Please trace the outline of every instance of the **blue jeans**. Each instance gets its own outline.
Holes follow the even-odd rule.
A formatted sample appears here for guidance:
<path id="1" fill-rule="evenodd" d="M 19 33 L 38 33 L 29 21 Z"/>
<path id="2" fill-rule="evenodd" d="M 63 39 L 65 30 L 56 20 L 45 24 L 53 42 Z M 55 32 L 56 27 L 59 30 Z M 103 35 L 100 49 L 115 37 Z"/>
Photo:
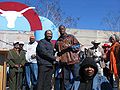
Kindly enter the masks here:
<path id="1" fill-rule="evenodd" d="M 26 63 L 25 66 L 25 71 L 26 83 L 29 89 L 30 87 L 31 89 L 31 84 L 33 87 L 37 84 L 38 72 L 38 67 L 37 63 Z"/>

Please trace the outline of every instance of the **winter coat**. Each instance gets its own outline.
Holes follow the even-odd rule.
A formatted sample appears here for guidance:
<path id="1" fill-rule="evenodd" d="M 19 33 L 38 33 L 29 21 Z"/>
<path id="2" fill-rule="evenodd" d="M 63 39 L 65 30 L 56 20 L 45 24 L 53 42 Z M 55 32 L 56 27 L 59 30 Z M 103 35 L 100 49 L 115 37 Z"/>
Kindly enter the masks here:
<path id="1" fill-rule="evenodd" d="M 80 45 L 78 41 L 73 35 L 67 34 L 63 36 L 61 36 L 59 37 L 55 45 L 55 49 L 57 50 L 58 54 L 58 56 L 62 57 L 61 58 L 61 62 L 67 63 L 69 65 L 70 64 L 74 64 L 79 62 L 80 61 L 79 54 Z"/>
<path id="2" fill-rule="evenodd" d="M 45 39 L 43 39 L 39 41 L 36 49 L 37 58 L 38 64 L 42 65 L 51 66 L 52 66 L 53 62 L 57 59 L 54 57 L 54 48 L 51 42 L 50 42 Z"/>
<path id="3" fill-rule="evenodd" d="M 73 86 L 73 90 L 81 90 L 80 88 L 80 86 L 85 88 L 83 89 L 82 90 L 86 89 L 84 90 L 112 90 L 112 88 L 107 79 L 105 76 L 100 76 L 102 75 L 97 74 L 98 71 L 96 63 L 93 59 L 94 58 L 88 57 L 82 62 L 81 66 L 79 74 L 80 74 L 80 81 L 76 81 Z M 87 66 L 92 66 L 93 67 L 95 72 L 94 72 L 93 76 L 89 77 L 87 77 L 84 73 L 84 68 Z M 87 87 L 88 82 L 87 84 L 87 82 L 91 81 L 91 80 L 93 81 L 88 84 L 92 84 Z M 82 86 L 81 84 L 82 82 Z"/>

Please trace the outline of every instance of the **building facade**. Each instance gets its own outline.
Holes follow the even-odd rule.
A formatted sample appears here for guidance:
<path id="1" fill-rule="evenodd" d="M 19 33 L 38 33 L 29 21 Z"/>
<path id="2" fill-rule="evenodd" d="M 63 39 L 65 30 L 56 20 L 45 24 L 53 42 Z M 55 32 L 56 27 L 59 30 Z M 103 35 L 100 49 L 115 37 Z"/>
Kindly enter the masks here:
<path id="1" fill-rule="evenodd" d="M 119 37 L 120 32 L 109 31 L 99 30 L 91 30 L 75 29 L 67 29 L 67 33 L 72 34 L 78 39 L 81 44 L 87 47 L 91 46 L 91 44 L 92 46 L 91 41 L 96 40 L 100 41 L 101 43 L 101 45 L 105 43 L 109 43 L 108 40 L 111 34 L 116 33 Z M 35 34 L 33 33 L 35 32 L 29 31 L 31 32 L 27 31 L 23 31 L 25 32 L 19 31 L 4 31 L 4 30 L 2 31 L 1 29 L 0 34 L 0 50 L 8 49 L 12 48 L 13 42 L 16 41 L 22 41 L 26 44 L 25 45 L 28 43 L 29 39 L 30 36 Z"/>

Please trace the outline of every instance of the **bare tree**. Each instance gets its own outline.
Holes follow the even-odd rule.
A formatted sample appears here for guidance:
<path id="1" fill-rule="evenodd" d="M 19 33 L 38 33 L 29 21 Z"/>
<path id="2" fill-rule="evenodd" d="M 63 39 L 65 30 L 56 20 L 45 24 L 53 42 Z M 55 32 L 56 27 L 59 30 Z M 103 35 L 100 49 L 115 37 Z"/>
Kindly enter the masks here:
<path id="1" fill-rule="evenodd" d="M 103 25 L 105 30 L 110 31 L 110 33 L 106 32 L 103 33 L 108 36 L 109 36 L 115 33 L 116 34 L 119 36 L 120 36 L 120 12 L 114 13 L 116 12 L 111 12 L 107 14 L 106 17 L 103 18 L 102 25 Z"/>
<path id="2" fill-rule="evenodd" d="M 61 10 L 60 4 L 60 0 L 35 0 L 37 1 L 33 3 L 33 1 L 27 0 L 25 2 L 25 4 L 36 7 L 36 12 L 41 16 L 43 16 L 47 18 L 53 22 L 56 26 L 58 26 L 62 24 L 63 24 L 67 27 L 77 27 L 77 22 L 79 21 L 79 17 L 74 17 L 66 15 L 67 14 L 62 11 L 64 10 Z"/>
<path id="3" fill-rule="evenodd" d="M 104 17 L 103 22 L 102 22 L 105 28 L 108 30 L 108 29 L 112 31 L 120 32 L 120 13 L 118 12 L 117 14 L 113 12 L 109 12 L 111 13 L 108 13 L 106 17 Z"/>

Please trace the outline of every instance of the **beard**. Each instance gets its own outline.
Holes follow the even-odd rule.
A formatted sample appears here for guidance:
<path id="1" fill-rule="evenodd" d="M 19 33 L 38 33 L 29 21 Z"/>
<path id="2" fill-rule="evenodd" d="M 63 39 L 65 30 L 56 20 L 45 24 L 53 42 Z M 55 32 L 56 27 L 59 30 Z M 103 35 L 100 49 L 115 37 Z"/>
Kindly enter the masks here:
<path id="1" fill-rule="evenodd" d="M 52 38 L 52 36 L 47 36 L 44 38 L 48 41 L 50 41 Z"/>

